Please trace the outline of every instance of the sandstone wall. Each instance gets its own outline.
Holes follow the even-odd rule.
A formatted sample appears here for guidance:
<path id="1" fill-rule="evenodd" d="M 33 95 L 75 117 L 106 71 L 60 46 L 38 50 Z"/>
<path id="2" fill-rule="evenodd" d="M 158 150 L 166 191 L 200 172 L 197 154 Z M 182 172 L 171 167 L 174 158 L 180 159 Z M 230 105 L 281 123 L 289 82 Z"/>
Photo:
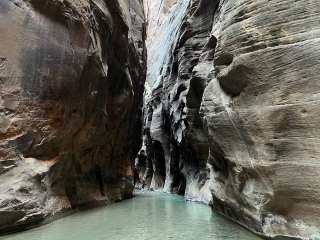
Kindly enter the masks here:
<path id="1" fill-rule="evenodd" d="M 69 209 L 91 204 L 107 203 L 123 199 L 131 196 L 133 188 L 132 160 L 141 146 L 142 118 L 142 102 L 146 68 L 145 27 L 145 20 L 142 1 L 90 0 L 1 0 L 0 5 L 0 199 L 0 232 L 19 230 L 41 222 L 46 218 Z"/>
<path id="2" fill-rule="evenodd" d="M 147 81 L 150 87 L 145 108 L 145 146 L 147 154 L 146 171 L 143 180 L 147 187 L 158 190 L 183 193 L 188 198 L 210 203 L 214 209 L 255 232 L 270 237 L 285 237 L 311 238 L 317 233 L 319 226 L 320 181 L 319 174 L 319 134 L 318 119 L 320 86 L 318 85 L 320 48 L 319 41 L 320 2 L 316 0 L 301 1 L 289 0 L 227 0 L 223 1 L 205 0 L 176 0 L 174 6 L 171 1 L 166 14 L 154 16 L 159 24 L 150 31 L 158 32 L 148 40 L 151 58 L 148 63 L 148 74 Z M 178 31 L 161 30 L 161 23 L 176 21 L 174 28 L 179 27 Z M 171 36 L 164 49 L 158 42 L 166 40 L 166 36 Z M 163 54 L 163 48 L 167 53 L 159 63 L 156 57 Z M 166 0 L 161 6 L 153 12 L 161 12 Z"/>

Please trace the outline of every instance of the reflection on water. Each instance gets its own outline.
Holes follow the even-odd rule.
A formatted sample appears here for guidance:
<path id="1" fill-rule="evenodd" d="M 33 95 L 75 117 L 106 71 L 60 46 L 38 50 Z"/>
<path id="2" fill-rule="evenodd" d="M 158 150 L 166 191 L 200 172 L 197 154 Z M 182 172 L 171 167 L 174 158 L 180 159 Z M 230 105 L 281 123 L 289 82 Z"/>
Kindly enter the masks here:
<path id="1" fill-rule="evenodd" d="M 109 206 L 75 214 L 36 229 L 31 230 L 21 233 L 0 238 L 0 240 L 103 240 L 163 240 L 168 239 L 181 240 L 193 240 L 197 239 L 202 240 L 223 240 L 227 239 L 244 240 L 256 240 L 261 239 L 237 225 L 232 223 L 211 211 L 209 207 L 198 203 L 186 202 L 182 197 L 153 193 L 139 193 L 134 199 L 115 204 Z"/>

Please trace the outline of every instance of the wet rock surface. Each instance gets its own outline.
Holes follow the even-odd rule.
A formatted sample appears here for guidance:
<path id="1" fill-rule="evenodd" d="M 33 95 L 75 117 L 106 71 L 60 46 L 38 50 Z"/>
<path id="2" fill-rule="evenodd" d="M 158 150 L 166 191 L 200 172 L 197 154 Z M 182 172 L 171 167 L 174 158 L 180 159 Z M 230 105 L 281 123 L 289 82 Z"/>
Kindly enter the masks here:
<path id="1" fill-rule="evenodd" d="M 0 233 L 19 230 L 38 224 L 44 220 L 67 210 L 84 206 L 117 201 L 131 196 L 133 188 L 132 160 L 141 147 L 142 111 L 142 101 L 145 77 L 146 48 L 144 44 L 145 34 L 145 19 L 141 0 L 128 1 L 72 0 L 59 1 L 55 0 L 2 0 L 0 4 L 0 192 Z"/>
<path id="2" fill-rule="evenodd" d="M 232 0 L 221 1 L 197 0 L 153 1 L 145 1 L 149 21 L 147 43 L 149 51 L 145 112 L 144 147 L 146 158 L 140 174 L 139 187 L 183 194 L 188 198 L 210 203 L 214 209 L 259 234 L 277 239 L 287 238 L 310 239 L 316 235 L 319 227 L 319 163 L 318 104 L 319 96 L 318 77 L 319 73 L 320 5 L 316 0 L 305 1 L 281 0 L 270 1 Z"/>

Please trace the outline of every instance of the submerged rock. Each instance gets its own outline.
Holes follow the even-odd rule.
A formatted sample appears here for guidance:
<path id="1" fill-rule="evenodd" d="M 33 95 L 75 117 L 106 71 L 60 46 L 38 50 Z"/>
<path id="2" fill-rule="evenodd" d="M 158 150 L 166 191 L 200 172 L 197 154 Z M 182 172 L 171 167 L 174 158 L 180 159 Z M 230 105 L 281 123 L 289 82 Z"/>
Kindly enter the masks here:
<path id="1" fill-rule="evenodd" d="M 282 0 L 269 1 L 231 0 L 224 1 L 212 0 L 191 0 L 159 1 L 146 1 L 149 23 L 147 43 L 149 52 L 145 113 L 145 148 L 147 153 L 146 170 L 142 180 L 151 189 L 182 193 L 188 198 L 210 203 L 214 209 L 259 234 L 278 239 L 285 237 L 309 239 L 316 235 L 319 227 L 320 179 L 318 117 L 320 88 L 316 82 L 319 74 L 320 2 L 315 0 L 306 1 Z"/>
<path id="2" fill-rule="evenodd" d="M 133 187 L 132 161 L 140 147 L 141 131 L 142 103 L 145 75 L 146 50 L 144 45 L 145 33 L 145 22 L 142 2 L 138 0 L 131 1 L 69 0 L 14 0 L 2 0 L 0 4 L 0 176 L 0 232 L 15 231 L 40 223 L 46 218 L 67 210 L 85 205 L 117 201 L 131 196 Z"/>

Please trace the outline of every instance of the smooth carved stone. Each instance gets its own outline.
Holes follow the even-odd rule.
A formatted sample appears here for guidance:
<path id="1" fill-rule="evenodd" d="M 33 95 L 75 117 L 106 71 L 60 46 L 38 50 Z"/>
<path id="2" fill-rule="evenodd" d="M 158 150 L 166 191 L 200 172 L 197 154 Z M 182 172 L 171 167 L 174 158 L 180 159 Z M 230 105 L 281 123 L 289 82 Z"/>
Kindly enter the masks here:
<path id="1" fill-rule="evenodd" d="M 178 0 L 171 2 L 150 0 L 146 2 L 149 12 L 148 44 L 149 54 L 146 96 L 145 119 L 145 148 L 150 162 L 165 160 L 166 175 L 164 184 L 160 189 L 171 192 L 179 192 L 192 199 L 209 202 L 214 209 L 259 234 L 277 239 L 311 239 L 317 236 L 319 229 L 320 180 L 319 147 L 319 87 L 320 25 L 320 2 L 316 0 L 305 1 L 285 0 L 228 0 L 224 1 L 204 0 Z M 152 141 L 159 142 L 164 153 L 164 159 L 155 159 L 154 154 L 155 150 Z M 181 192 L 178 187 L 185 187 Z"/>
<path id="2" fill-rule="evenodd" d="M 209 147 L 199 112 L 203 92 L 207 83 L 207 75 L 213 75 L 208 69 L 212 69 L 210 61 L 217 41 L 210 36 L 213 20 L 213 13 L 217 5 L 217 1 L 176 1 L 170 2 L 146 1 L 149 20 L 147 44 L 149 52 L 147 81 L 146 85 L 145 132 L 145 146 L 149 161 L 152 165 L 152 169 L 146 172 L 144 178 L 146 186 L 152 189 L 162 189 L 167 192 L 173 192 L 185 194 L 187 198 L 208 202 L 212 198 L 206 182 L 209 172 L 206 165 Z M 157 167 L 161 166 L 165 172 L 165 180 L 159 176 Z M 159 152 L 163 153 L 155 158 L 155 153 Z M 151 174 L 151 181 L 147 180 Z"/>
<path id="3" fill-rule="evenodd" d="M 131 197 L 133 188 L 133 176 L 131 163 L 141 146 L 141 126 L 144 82 L 146 73 L 145 22 L 141 0 L 128 1 L 50 0 L 2 0 L 0 6 L 0 158 L 0 233 L 19 230 L 36 225 L 58 213 L 82 206 L 109 203 Z M 122 143 L 126 143 L 125 150 Z"/>

